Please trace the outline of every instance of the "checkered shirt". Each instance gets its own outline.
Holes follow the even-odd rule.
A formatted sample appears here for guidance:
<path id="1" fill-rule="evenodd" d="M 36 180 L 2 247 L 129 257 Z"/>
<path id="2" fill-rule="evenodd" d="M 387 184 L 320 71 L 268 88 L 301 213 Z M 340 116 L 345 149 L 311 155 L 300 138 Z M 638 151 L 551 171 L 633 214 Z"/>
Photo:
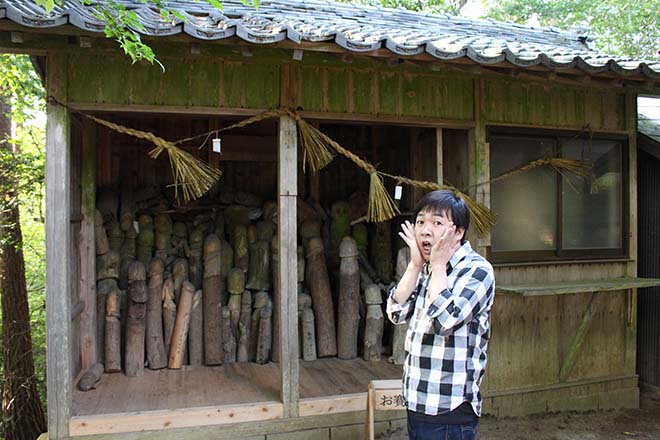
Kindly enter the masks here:
<path id="1" fill-rule="evenodd" d="M 403 394 L 409 410 L 430 415 L 442 414 L 454 410 L 465 401 L 471 404 L 477 417 L 481 415 L 482 398 L 480 388 L 486 365 L 489 334 L 489 317 L 495 291 L 493 270 L 491 264 L 472 249 L 467 241 L 451 257 L 448 267 L 448 289 L 443 290 L 432 303 L 427 299 L 430 276 L 428 262 L 419 277 L 417 286 L 407 301 L 401 306 L 394 299 L 396 286 L 391 289 L 387 303 L 387 315 L 394 324 L 409 323 L 405 343 L 406 357 L 403 372 Z"/>

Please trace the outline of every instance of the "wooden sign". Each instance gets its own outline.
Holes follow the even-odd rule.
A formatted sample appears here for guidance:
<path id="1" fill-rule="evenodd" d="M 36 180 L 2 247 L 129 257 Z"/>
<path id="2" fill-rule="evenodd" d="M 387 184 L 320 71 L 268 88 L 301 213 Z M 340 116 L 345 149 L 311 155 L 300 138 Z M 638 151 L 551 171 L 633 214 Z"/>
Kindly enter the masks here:
<path id="1" fill-rule="evenodd" d="M 405 401 L 402 394 L 402 382 L 400 378 L 393 380 L 374 380 L 370 382 L 368 389 L 366 415 L 365 438 L 369 440 L 374 440 L 374 410 L 406 410 Z"/>

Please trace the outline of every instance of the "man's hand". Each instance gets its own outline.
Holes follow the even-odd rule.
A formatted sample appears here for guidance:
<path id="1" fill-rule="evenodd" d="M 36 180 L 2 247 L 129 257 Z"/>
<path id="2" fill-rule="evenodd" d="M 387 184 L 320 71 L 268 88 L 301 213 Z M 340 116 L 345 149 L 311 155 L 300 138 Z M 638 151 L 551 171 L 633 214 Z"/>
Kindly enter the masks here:
<path id="1" fill-rule="evenodd" d="M 401 224 L 402 231 L 398 234 L 404 241 L 408 246 L 410 250 L 410 263 L 416 268 L 421 268 L 424 263 L 424 258 L 423 258 L 417 243 L 414 232 L 414 228 L 412 224 L 407 220 Z"/>
<path id="2" fill-rule="evenodd" d="M 431 250 L 430 259 L 431 268 L 433 272 L 440 271 L 445 272 L 447 264 L 455 252 L 460 246 L 462 232 L 457 230 L 456 226 L 451 221 L 447 226 L 443 234 L 434 245 Z"/>

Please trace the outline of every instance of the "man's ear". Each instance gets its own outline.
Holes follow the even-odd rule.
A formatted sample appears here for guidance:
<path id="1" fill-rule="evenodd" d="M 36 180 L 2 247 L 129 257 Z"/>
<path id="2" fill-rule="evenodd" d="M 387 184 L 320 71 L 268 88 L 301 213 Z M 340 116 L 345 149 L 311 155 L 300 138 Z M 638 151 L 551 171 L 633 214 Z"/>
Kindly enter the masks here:
<path id="1" fill-rule="evenodd" d="M 460 236 L 461 240 L 465 239 L 465 233 L 466 231 L 464 227 L 458 227 L 456 231 Z"/>

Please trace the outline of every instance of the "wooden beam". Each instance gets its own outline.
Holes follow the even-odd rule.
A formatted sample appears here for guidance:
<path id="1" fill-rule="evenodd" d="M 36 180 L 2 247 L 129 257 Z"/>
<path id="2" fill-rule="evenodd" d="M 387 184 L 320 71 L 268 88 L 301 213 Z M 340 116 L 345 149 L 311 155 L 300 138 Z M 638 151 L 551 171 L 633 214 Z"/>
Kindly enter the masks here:
<path id="1" fill-rule="evenodd" d="M 72 398 L 72 369 L 70 305 L 71 275 L 71 238 L 70 227 L 71 207 L 70 158 L 71 152 L 69 126 L 69 113 L 65 108 L 54 104 L 48 104 L 46 143 L 46 290 L 47 346 L 48 428 L 49 438 L 66 438 L 69 433 L 68 425 L 70 417 Z M 47 95 L 52 96 L 62 102 L 66 102 L 67 90 L 67 57 L 61 54 L 49 54 L 47 61 Z"/>
<path id="2" fill-rule="evenodd" d="M 210 407 L 149 411 L 126 413 L 73 417 L 70 424 L 70 432 L 72 436 L 90 435 L 110 433 L 114 434 L 145 431 L 182 428 L 195 427 L 199 426 L 243 423 L 277 419 L 282 417 L 282 404 L 278 402 L 255 403 Z"/>
<path id="3" fill-rule="evenodd" d="M 596 309 L 601 298 L 605 296 L 601 293 L 593 293 L 589 303 L 582 318 L 580 325 L 573 339 L 562 364 L 558 377 L 559 382 L 565 382 L 570 374 L 572 369 L 575 364 L 578 355 L 592 321 Z"/>
<path id="4" fill-rule="evenodd" d="M 84 117 L 82 129 L 81 186 L 81 211 L 82 219 L 79 237 L 80 276 L 79 283 L 79 299 L 83 304 L 83 309 L 80 319 L 80 335 L 81 369 L 85 370 L 92 365 L 98 362 L 99 350 L 103 348 L 98 345 L 101 341 L 97 341 L 97 331 L 96 276 L 95 262 L 96 260 L 94 231 L 95 223 L 96 191 L 96 124 Z"/>
<path id="5" fill-rule="evenodd" d="M 585 280 L 562 282 L 551 282 L 510 285 L 496 285 L 496 293 L 501 294 L 510 294 L 522 296 L 542 296 L 597 292 L 622 291 L 621 290 L 660 286 L 660 279 L 648 278 L 622 277 L 607 279 Z"/>
<path id="6" fill-rule="evenodd" d="M 280 336 L 281 399 L 284 406 L 283 414 L 285 418 L 298 417 L 299 389 L 297 294 L 297 223 L 296 219 L 297 195 L 297 133 L 295 120 L 287 116 L 280 117 L 279 135 L 278 187 L 279 191 L 278 203 L 279 213 L 278 221 L 279 251 L 279 281 L 280 303 L 274 306 L 279 308 L 280 322 Z"/>
<path id="7" fill-rule="evenodd" d="M 443 185 L 444 180 L 444 173 L 443 169 L 444 159 L 443 128 L 436 128 L 436 183 Z"/>
<path id="8" fill-rule="evenodd" d="M 300 400 L 300 406 L 299 417 L 316 416 L 356 411 L 364 411 L 367 397 L 367 392 L 363 393 L 356 393 L 338 396 L 333 396 L 314 398 L 305 398 Z M 402 382 L 398 380 L 399 384 Z"/>

